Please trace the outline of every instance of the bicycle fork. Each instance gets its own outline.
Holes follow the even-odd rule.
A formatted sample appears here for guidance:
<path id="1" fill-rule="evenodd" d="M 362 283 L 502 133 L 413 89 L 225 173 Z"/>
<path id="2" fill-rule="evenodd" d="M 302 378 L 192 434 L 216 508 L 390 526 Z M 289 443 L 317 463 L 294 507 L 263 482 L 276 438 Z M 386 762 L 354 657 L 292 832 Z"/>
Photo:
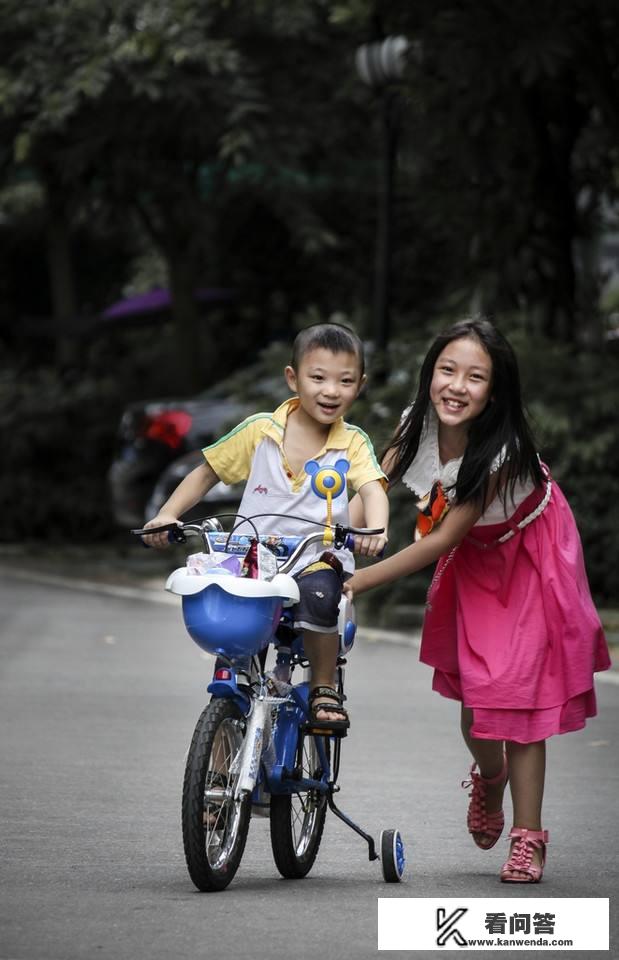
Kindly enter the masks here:
<path id="1" fill-rule="evenodd" d="M 269 773 L 276 762 L 275 751 L 271 734 L 271 710 L 273 705 L 282 702 L 279 698 L 262 696 L 252 701 L 243 744 L 233 761 L 230 771 L 232 775 L 238 775 L 233 799 L 237 800 L 246 792 L 251 794 L 257 782 L 261 761 Z"/>

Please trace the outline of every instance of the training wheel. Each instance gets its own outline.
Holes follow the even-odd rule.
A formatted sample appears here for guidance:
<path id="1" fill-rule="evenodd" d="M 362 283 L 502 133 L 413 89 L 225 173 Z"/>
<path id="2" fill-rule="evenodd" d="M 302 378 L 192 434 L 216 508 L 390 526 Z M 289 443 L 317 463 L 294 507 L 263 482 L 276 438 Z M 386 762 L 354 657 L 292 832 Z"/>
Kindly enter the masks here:
<path id="1" fill-rule="evenodd" d="M 397 830 L 390 829 L 381 831 L 380 838 L 381 863 L 384 880 L 389 883 L 396 883 L 401 881 L 403 876 L 406 861 L 403 841 L 400 832 Z"/>

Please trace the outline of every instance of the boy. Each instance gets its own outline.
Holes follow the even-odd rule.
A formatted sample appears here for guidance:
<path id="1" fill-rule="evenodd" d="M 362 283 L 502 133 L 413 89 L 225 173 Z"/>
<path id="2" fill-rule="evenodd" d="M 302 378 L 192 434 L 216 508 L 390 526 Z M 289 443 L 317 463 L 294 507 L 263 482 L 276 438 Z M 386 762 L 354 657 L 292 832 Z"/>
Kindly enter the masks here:
<path id="1" fill-rule="evenodd" d="M 365 382 L 363 344 L 351 330 L 336 323 L 323 323 L 304 329 L 294 340 L 291 364 L 285 368 L 286 383 L 296 396 L 283 403 L 273 414 L 260 413 L 246 419 L 224 437 L 202 451 L 206 461 L 191 472 L 180 484 L 158 514 L 146 527 L 174 523 L 220 480 L 228 484 L 247 480 L 238 517 L 268 514 L 253 520 L 259 533 L 277 533 L 281 535 L 306 535 L 312 527 L 295 518 L 304 517 L 324 523 L 326 504 L 313 493 L 303 465 L 312 458 L 324 466 L 344 457 L 351 464 L 346 479 L 360 497 L 367 527 L 386 529 L 381 536 L 356 538 L 356 552 L 376 557 L 385 546 L 389 509 L 385 489 L 386 481 L 366 434 L 343 420 Z M 305 552 L 298 568 L 290 572 L 297 577 L 301 598 L 293 610 L 295 626 L 304 630 L 303 644 L 311 669 L 310 700 L 312 720 L 317 726 L 329 724 L 334 730 L 349 727 L 348 715 L 333 684 L 338 649 L 337 618 L 343 577 L 354 571 L 354 560 L 348 551 L 336 552 L 342 567 L 303 572 L 320 558 L 321 546 Z M 348 523 L 348 501 L 344 495 L 333 500 L 333 522 Z M 144 537 L 150 546 L 168 546 L 166 533 Z M 252 532 L 248 523 L 235 527 L 237 533 Z M 268 515 L 269 511 L 286 515 L 285 519 Z"/>

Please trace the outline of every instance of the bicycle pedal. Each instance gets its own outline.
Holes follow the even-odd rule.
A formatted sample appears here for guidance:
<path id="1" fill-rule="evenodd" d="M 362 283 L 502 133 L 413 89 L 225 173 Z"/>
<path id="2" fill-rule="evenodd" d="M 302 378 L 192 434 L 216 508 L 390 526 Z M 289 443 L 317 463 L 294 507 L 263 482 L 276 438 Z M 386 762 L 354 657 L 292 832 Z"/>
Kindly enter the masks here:
<path id="1" fill-rule="evenodd" d="M 308 722 L 299 726 L 304 734 L 315 736 L 328 737 L 332 737 L 341 739 L 347 737 L 348 727 L 336 729 L 328 726 L 317 726 L 314 724 Z"/>

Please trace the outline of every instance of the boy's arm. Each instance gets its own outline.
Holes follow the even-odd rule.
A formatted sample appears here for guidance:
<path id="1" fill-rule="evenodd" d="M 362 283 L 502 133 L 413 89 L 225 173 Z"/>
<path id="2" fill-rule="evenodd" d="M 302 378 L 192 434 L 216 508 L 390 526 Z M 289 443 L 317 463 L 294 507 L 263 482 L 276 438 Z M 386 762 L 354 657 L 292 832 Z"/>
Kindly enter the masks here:
<path id="1" fill-rule="evenodd" d="M 349 521 L 351 526 L 356 527 L 365 527 L 365 518 L 363 502 L 359 493 L 356 493 L 349 502 Z"/>
<path id="2" fill-rule="evenodd" d="M 374 480 L 363 484 L 351 502 L 349 512 L 351 519 L 351 525 L 356 526 L 361 518 L 361 526 L 372 528 L 384 528 L 384 533 L 379 535 L 362 537 L 355 536 L 355 552 L 365 556 L 376 556 L 380 554 L 388 541 L 389 502 L 381 480 Z"/>
<path id="3" fill-rule="evenodd" d="M 372 524 L 367 523 L 364 511 L 364 504 L 358 491 L 352 498 L 349 503 L 349 511 L 350 525 L 358 527 L 372 527 Z M 393 463 L 393 451 L 389 450 L 381 462 L 381 467 L 387 478 L 389 475 L 389 471 Z"/>
<path id="4" fill-rule="evenodd" d="M 148 522 L 144 527 L 155 527 L 178 522 L 179 518 L 198 502 L 220 479 L 208 462 L 206 461 L 189 473 L 180 483 L 166 502 L 161 508 L 157 516 Z M 169 546 L 167 532 L 143 537 L 148 546 L 160 548 Z"/>

